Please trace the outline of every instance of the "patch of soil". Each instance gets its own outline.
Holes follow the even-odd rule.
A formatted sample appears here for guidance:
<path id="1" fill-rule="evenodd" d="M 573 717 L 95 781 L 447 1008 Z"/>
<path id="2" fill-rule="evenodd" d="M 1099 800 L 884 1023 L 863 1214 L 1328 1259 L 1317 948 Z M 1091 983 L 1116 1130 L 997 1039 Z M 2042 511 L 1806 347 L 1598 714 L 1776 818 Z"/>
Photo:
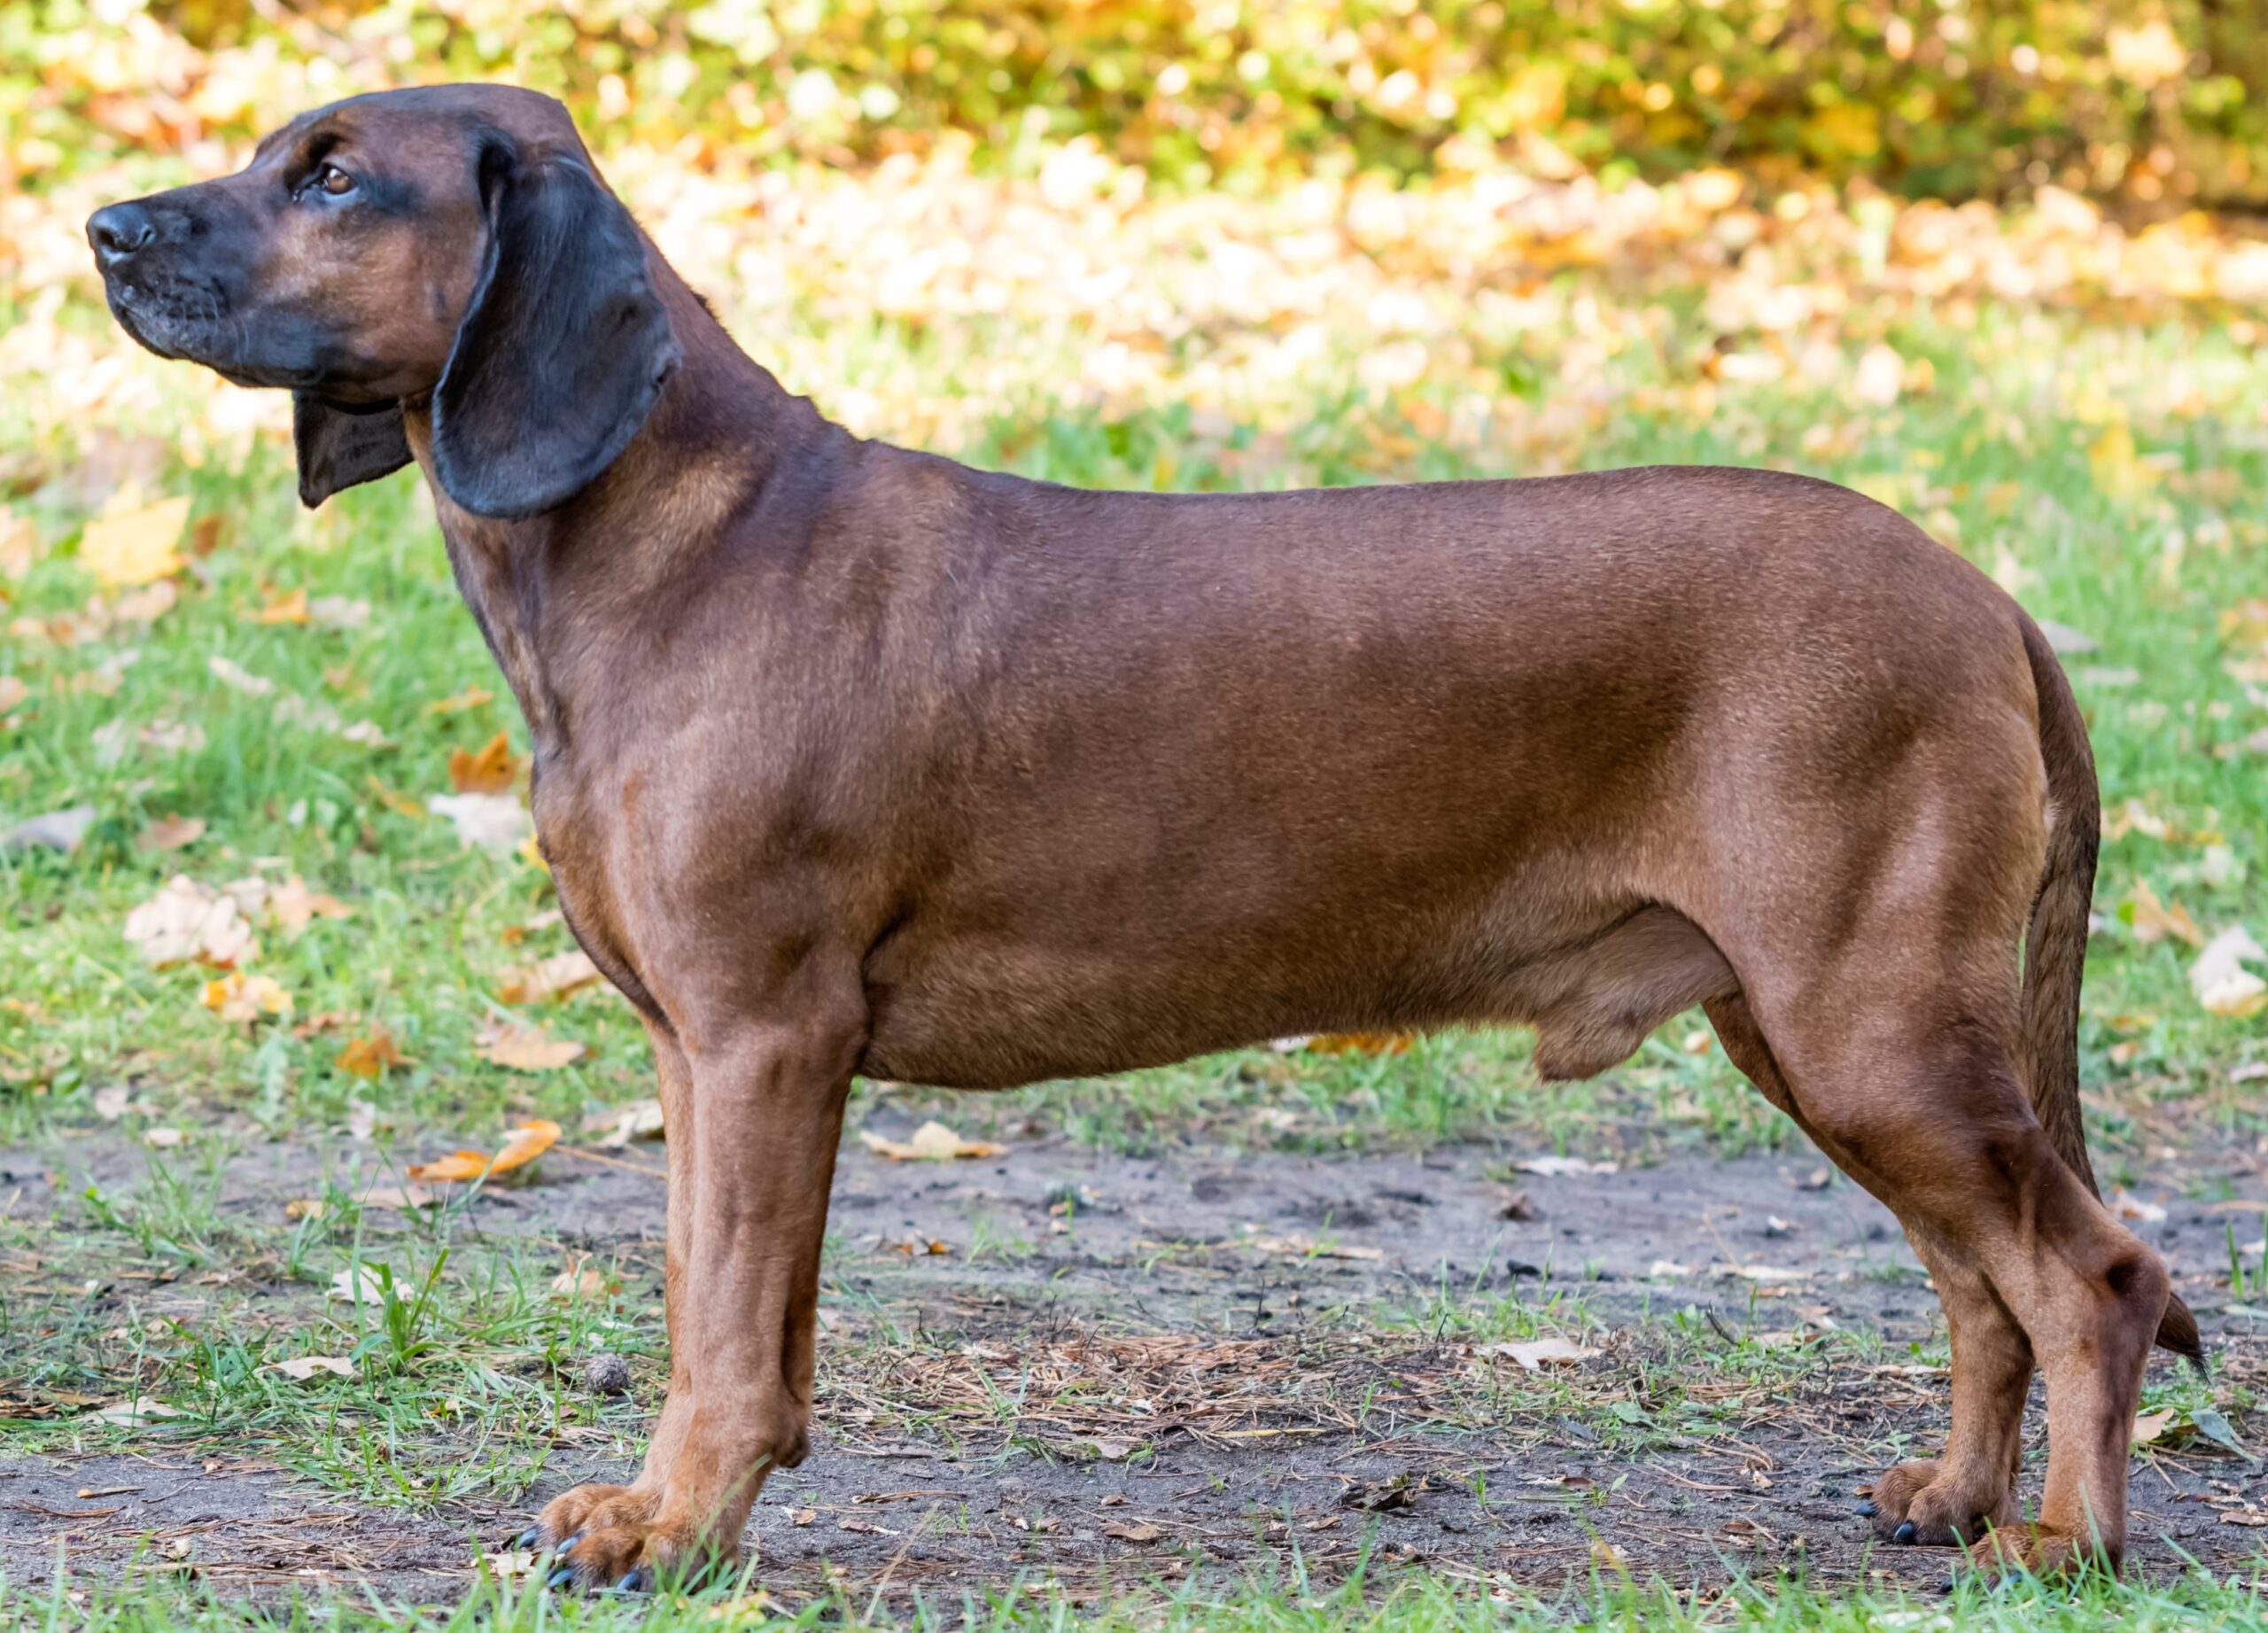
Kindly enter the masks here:
<path id="1" fill-rule="evenodd" d="M 765 1586 L 790 1600 L 839 1586 L 864 1595 L 1050 1580 L 1072 1591 L 1302 1569 L 1326 1582 L 1363 1559 L 1552 1589 L 1603 1564 L 1689 1585 L 1800 1567 L 1817 1581 L 1943 1581 L 1948 1551 L 1875 1547 L 1852 1510 L 1860 1486 L 1944 1434 L 1946 1381 L 1908 1347 L 1942 1342 L 1938 1308 L 1888 1212 L 1810 1156 L 1679 1157 L 1629 1172 L 1521 1173 L 1514 1154 L 1478 1147 L 1335 1159 L 1193 1149 L 1138 1159 L 1043 1139 L 982 1162 L 908 1165 L 847 1147 L 835 1185 L 818 1424 L 811 1461 L 770 1482 L 749 1528 Z M 577 1478 L 627 1479 L 633 1466 L 566 1448 L 523 1503 L 457 1503 L 423 1512 L 362 1507 L 264 1462 L 211 1457 L 36 1454 L 0 1463 L 0 1569 L 27 1589 L 48 1581 L 61 1543 L 74 1572 L 193 1567 L 212 1582 L 260 1590 L 371 1575 L 391 1592 L 447 1598 L 469 1578 L 474 1537 L 495 1547 L 540 1502 Z M 541 1182 L 478 1199 L 467 1242 L 606 1255 L 647 1287 L 663 1230 L 659 1147 L 547 1156 Z M 2197 1441 L 2137 1458 L 2130 1559 L 2150 1575 L 2239 1566 L 2268 1534 L 2221 1518 L 2261 1512 L 2259 1469 Z M 2216 1341 L 2222 1380 L 2257 1388 L 2268 1371 L 2268 1323 L 2222 1312 L 2225 1215 L 2168 1193 L 2164 1221 L 2134 1223 L 2167 1256 Z M 0 1154 L 0 1217 L 44 1217 L 63 1183 L 130 1190 L 144 1154 L 100 1137 L 40 1154 Z M 286 1144 L 248 1148 L 225 1164 L 220 1206 L 266 1219 L 356 1154 Z M 1512 1297 L 1597 1352 L 1565 1371 L 1533 1376 L 1473 1339 L 1461 1319 Z M 2157 1176 L 2194 1195 L 2210 1174 L 2260 1190 L 2249 1154 L 2209 1151 Z M 2039 1390 L 2027 1425 L 2027 1492 L 2035 1497 L 2046 1448 Z"/>

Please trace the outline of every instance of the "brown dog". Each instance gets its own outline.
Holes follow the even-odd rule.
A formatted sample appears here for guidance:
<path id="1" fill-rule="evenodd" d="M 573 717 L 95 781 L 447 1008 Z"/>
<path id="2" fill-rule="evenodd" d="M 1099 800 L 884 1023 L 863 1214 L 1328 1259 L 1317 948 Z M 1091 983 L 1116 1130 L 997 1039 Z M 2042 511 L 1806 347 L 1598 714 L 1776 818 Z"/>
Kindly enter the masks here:
<path id="1" fill-rule="evenodd" d="M 416 460 L 430 485 L 457 579 L 530 725 L 537 825 L 577 938 L 647 1019 L 669 1129 L 669 1397 L 635 1483 L 569 1490 L 540 1517 L 564 1580 L 632 1583 L 731 1553 L 765 1472 L 806 1453 L 819 1248 L 847 1090 L 854 1073 L 979 1089 L 1137 1068 L 1295 1032 L 1530 1023 L 1545 1078 L 1596 1074 L 1697 1002 L 1757 1086 L 1900 1218 L 1945 1301 L 1955 1369 L 1946 1454 L 1890 1469 L 1866 1511 L 1886 1540 L 1953 1544 L 2041 1568 L 2124 1547 L 2128 1435 L 2152 1338 L 2194 1357 L 2197 1334 L 2162 1264 L 2097 1201 L 2079 1124 L 2076 1023 L 2099 819 L 2092 758 L 2074 699 L 2039 628 L 1989 580 L 1888 509 L 1826 483 L 1747 470 L 1666 468 L 1543 479 L 1208 497 L 1083 492 L 992 474 L 850 436 L 747 359 L 605 189 L 561 106 L 526 91 L 468 85 L 362 97 L 295 120 L 239 175 L 100 211 L 89 227 L 118 320 L 150 349 L 296 394 L 301 496 L 309 504 Z M 2037 1525 L 2017 1523 L 2021 1414 L 2035 1364 L 2048 1378 L 2050 1460 Z"/>

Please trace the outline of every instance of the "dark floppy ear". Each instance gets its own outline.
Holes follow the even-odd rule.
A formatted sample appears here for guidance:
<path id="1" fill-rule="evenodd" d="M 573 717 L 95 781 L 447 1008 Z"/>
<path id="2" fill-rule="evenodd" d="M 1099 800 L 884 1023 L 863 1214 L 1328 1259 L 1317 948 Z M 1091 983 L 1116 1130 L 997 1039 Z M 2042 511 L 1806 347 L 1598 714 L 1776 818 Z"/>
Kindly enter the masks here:
<path id="1" fill-rule="evenodd" d="M 582 164 L 567 158 L 525 163 L 502 159 L 489 179 L 491 228 L 486 263 L 432 401 L 432 455 L 438 483 L 456 504 L 477 516 L 519 519 L 554 508 L 584 488 L 616 459 L 643 424 L 681 354 L 660 299 L 647 277 L 642 239 L 627 212 Z"/>
<path id="2" fill-rule="evenodd" d="M 381 404 L 366 410 L 346 410 L 303 391 L 293 393 L 295 443 L 299 496 L 307 508 L 315 508 L 338 491 L 382 478 L 410 463 L 413 456 L 405 435 L 402 412 L 398 403 Z"/>

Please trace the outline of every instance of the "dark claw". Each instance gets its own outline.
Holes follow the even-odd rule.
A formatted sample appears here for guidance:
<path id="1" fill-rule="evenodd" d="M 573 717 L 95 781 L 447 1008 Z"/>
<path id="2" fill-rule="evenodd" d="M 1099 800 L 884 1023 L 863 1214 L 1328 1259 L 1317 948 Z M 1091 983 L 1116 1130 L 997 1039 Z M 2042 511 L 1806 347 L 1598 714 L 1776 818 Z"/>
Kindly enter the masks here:
<path id="1" fill-rule="evenodd" d="M 625 1594 L 641 1593 L 649 1590 L 651 1584 L 650 1575 L 646 1567 L 641 1565 L 626 1572 L 615 1584 L 615 1591 Z"/>
<path id="2" fill-rule="evenodd" d="M 571 1551 L 575 1545 L 581 1538 L 583 1532 L 578 1530 L 555 1544 L 552 1551 L 557 1554 L 563 1555 Z"/>
<path id="3" fill-rule="evenodd" d="M 1894 1543 L 1901 1544 L 1910 1544 L 1914 1541 L 1917 1534 L 1916 1523 L 1909 1520 L 1899 1526 L 1892 1537 Z"/>
<path id="4" fill-rule="evenodd" d="M 1862 1501 L 1856 1507 L 1856 1513 L 1860 1517 L 1871 1519 L 1876 1516 L 1879 1512 L 1876 1504 L 1871 1501 Z"/>
<path id="5" fill-rule="evenodd" d="M 555 1590 L 570 1585 L 575 1581 L 576 1568 L 571 1565 L 562 1567 L 553 1571 L 547 1580 L 546 1588 Z"/>
<path id="6" fill-rule="evenodd" d="M 511 1544 L 512 1549 L 523 1551 L 535 1549 L 540 1542 L 541 1530 L 540 1526 L 531 1526 L 517 1536 Z"/>

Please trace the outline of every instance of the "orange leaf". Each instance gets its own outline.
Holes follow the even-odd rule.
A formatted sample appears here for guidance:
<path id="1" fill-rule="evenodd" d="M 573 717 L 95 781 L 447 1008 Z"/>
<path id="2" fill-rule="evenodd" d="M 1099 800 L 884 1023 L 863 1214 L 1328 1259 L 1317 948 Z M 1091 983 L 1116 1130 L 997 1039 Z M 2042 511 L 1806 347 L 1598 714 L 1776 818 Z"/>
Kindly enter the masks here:
<path id="1" fill-rule="evenodd" d="M 377 1079 L 392 1067 L 412 1063 L 399 1053 L 389 1033 L 380 1028 L 369 1035 L 351 1039 L 342 1047 L 337 1060 L 338 1069 L 351 1075 L 366 1079 Z"/>
<path id="2" fill-rule="evenodd" d="M 1342 1054 L 1355 1054 L 1369 1055 L 1398 1055 L 1407 1052 L 1414 1040 L 1413 1035 L 1406 1032 L 1385 1033 L 1354 1032 L 1319 1035 L 1309 1039 L 1305 1046 L 1309 1052 Z"/>
<path id="3" fill-rule="evenodd" d="M 272 599 L 259 611 L 253 615 L 253 622 L 262 625 L 307 625 L 310 618 L 307 595 L 304 588 L 298 588 Z"/>
<path id="4" fill-rule="evenodd" d="M 447 1181 L 470 1180 L 521 1167 L 534 1160 L 557 1141 L 563 1131 L 555 1122 L 537 1118 L 512 1131 L 504 1145 L 493 1158 L 478 1150 L 462 1149 L 432 1163 L 411 1166 L 407 1174 L 412 1181 Z"/>
<path id="5" fill-rule="evenodd" d="M 511 789 L 519 767 L 510 750 L 508 735 L 501 730 L 476 753 L 456 748 L 450 752 L 448 769 L 452 783 L 458 793 L 500 794 Z"/>

